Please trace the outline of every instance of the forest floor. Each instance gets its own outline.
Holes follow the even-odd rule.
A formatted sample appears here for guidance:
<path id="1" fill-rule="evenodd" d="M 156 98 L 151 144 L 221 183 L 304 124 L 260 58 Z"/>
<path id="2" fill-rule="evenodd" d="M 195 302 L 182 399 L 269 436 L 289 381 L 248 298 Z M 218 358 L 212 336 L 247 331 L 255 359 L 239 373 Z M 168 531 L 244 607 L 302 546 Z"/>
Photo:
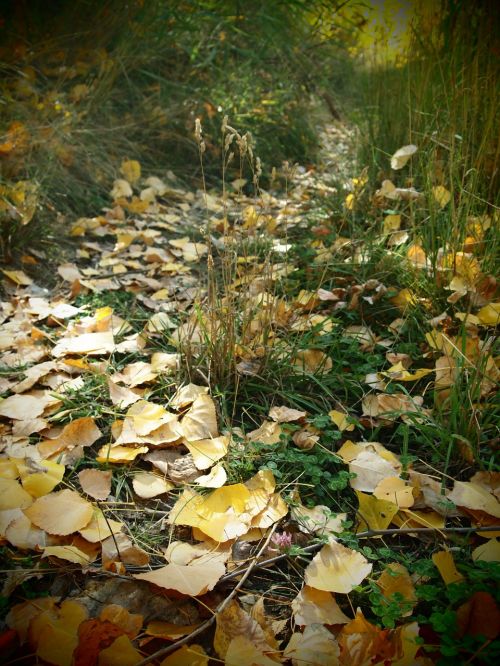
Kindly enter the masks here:
<path id="1" fill-rule="evenodd" d="M 252 172 L 225 184 L 221 191 L 189 190 L 173 172 L 143 179 L 139 163 L 126 160 L 112 190 L 108 209 L 71 222 L 74 258 L 57 266 L 56 286 L 48 289 L 38 279 L 47 261 L 40 247 L 25 250 L 21 267 L 5 267 L 0 331 L 1 369 L 0 531 L 5 619 L 0 639 L 5 663 L 74 666 L 141 664 L 369 664 L 498 663 L 500 614 L 491 582 L 498 576 L 500 517 L 493 400 L 500 373 L 492 353 L 492 333 L 500 315 L 490 277 L 478 271 L 470 245 L 479 247 L 489 226 L 487 217 L 471 219 L 469 246 L 452 258 L 442 255 L 439 284 L 429 290 L 429 261 L 407 221 L 423 194 L 386 184 L 370 193 L 366 174 L 355 173 L 356 132 L 340 124 L 323 127 L 323 155 L 318 167 L 285 166 L 266 189 L 252 187 Z M 245 138 L 228 128 L 226 135 L 246 159 Z M 472 291 L 475 299 L 460 313 L 460 298 Z M 449 204 L 443 187 L 434 194 L 441 208 Z M 253 176 L 258 180 L 260 165 L 252 157 Z"/>

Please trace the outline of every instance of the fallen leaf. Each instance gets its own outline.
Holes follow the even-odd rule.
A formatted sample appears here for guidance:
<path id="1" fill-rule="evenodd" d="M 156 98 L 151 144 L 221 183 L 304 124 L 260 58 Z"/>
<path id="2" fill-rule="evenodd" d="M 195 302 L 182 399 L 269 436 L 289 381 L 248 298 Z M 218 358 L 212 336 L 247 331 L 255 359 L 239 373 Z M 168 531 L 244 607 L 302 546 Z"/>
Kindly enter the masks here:
<path id="1" fill-rule="evenodd" d="M 168 492 L 176 486 L 172 482 L 157 474 L 149 472 L 140 472 L 134 476 L 132 483 L 135 492 L 142 498 L 151 498 Z"/>
<path id="2" fill-rule="evenodd" d="M 464 579 L 463 575 L 458 572 L 455 565 L 452 552 L 443 550 L 433 553 L 432 560 L 446 585 L 462 581 Z"/>
<path id="3" fill-rule="evenodd" d="M 0 510 L 2 511 L 19 508 L 20 509 L 25 509 L 33 503 L 33 498 L 21 485 L 16 479 L 6 478 L 0 478 Z"/>
<path id="4" fill-rule="evenodd" d="M 347 623 L 351 620 L 344 614 L 338 605 L 333 595 L 329 592 L 313 588 L 305 585 L 292 602 L 292 609 L 294 620 L 297 625 L 301 625 L 326 624 L 330 625 Z"/>
<path id="5" fill-rule="evenodd" d="M 400 595 L 400 599 L 397 600 L 401 610 L 401 616 L 404 617 L 411 615 L 413 606 L 417 604 L 417 598 L 414 586 L 408 570 L 402 565 L 398 563 L 389 563 L 377 581 L 377 584 L 384 598 L 390 601 L 394 594 Z M 410 603 L 410 608 L 407 607 Z"/>
<path id="6" fill-rule="evenodd" d="M 245 636 L 236 636 L 229 643 L 224 662 L 225 666 L 242 666 L 242 664 L 250 664 L 253 666 L 275 666 L 277 662 L 272 660 L 255 647 L 251 641 Z"/>
<path id="7" fill-rule="evenodd" d="M 102 541 L 102 555 L 103 567 L 108 570 L 112 567 L 114 563 L 119 562 L 136 566 L 144 566 L 148 564 L 150 559 L 147 552 L 136 546 L 126 534 L 120 532 Z"/>
<path id="8" fill-rule="evenodd" d="M 414 503 L 413 488 L 407 484 L 402 478 L 393 476 L 395 477 L 388 477 L 379 482 L 373 493 L 376 498 L 394 503 L 399 508 L 410 508 Z"/>
<path id="9" fill-rule="evenodd" d="M 500 562 L 500 543 L 497 538 L 491 538 L 479 546 L 475 548 L 472 552 L 472 557 L 473 561 Z"/>
<path id="10" fill-rule="evenodd" d="M 129 183 L 133 184 L 137 182 L 140 178 L 141 174 L 141 167 L 140 163 L 136 160 L 123 160 L 120 167 L 120 172 Z"/>
<path id="11" fill-rule="evenodd" d="M 432 188 L 432 193 L 435 200 L 442 209 L 448 204 L 451 199 L 451 194 L 443 185 L 439 185 Z"/>
<path id="12" fill-rule="evenodd" d="M 500 518 L 500 501 L 483 486 L 477 483 L 471 482 L 467 482 L 455 481 L 453 489 L 448 495 L 448 499 L 455 503 L 457 506 L 478 511 L 482 511 L 496 518 Z"/>
<path id="13" fill-rule="evenodd" d="M 269 417 L 274 421 L 280 423 L 293 422 L 302 420 L 306 417 L 307 413 L 303 411 L 298 410 L 284 406 L 275 406 L 270 409 L 269 413 Z"/>
<path id="14" fill-rule="evenodd" d="M 182 565 L 170 563 L 165 566 L 150 572 L 143 574 L 136 574 L 134 577 L 140 580 L 145 580 L 158 586 L 170 590 L 175 590 L 183 594 L 191 596 L 199 596 L 213 589 L 221 577 L 225 574 L 226 568 L 222 562 L 216 560 L 214 561 L 206 561 L 201 564 L 195 564 Z"/>
<path id="15" fill-rule="evenodd" d="M 399 170 L 405 166 L 411 157 L 412 155 L 416 153 L 418 149 L 416 145 L 410 144 L 404 146 L 400 148 L 392 155 L 391 160 L 391 168 L 395 170 Z"/>
<path id="16" fill-rule="evenodd" d="M 103 501 L 110 495 L 111 489 L 112 472 L 89 468 L 79 471 L 78 478 L 83 491 L 83 492 L 95 499 Z"/>
<path id="17" fill-rule="evenodd" d="M 183 646 L 164 659 L 160 664 L 160 666 L 207 666 L 209 662 L 209 658 L 202 647 L 196 644 L 191 644 Z"/>
<path id="18" fill-rule="evenodd" d="M 96 543 L 102 541 L 112 535 L 115 535 L 121 531 L 124 526 L 122 522 L 110 519 L 105 516 L 101 509 L 97 508 L 94 508 L 92 518 L 83 528 L 79 529 L 81 536 L 88 541 L 92 543 Z"/>
<path id="19" fill-rule="evenodd" d="M 225 456 L 228 450 L 229 444 L 229 439 L 226 435 L 209 439 L 204 439 L 196 441 L 186 442 L 187 447 L 193 457 L 194 463 L 199 470 L 203 470 L 209 468 L 216 462 Z"/>
<path id="20" fill-rule="evenodd" d="M 460 636 L 466 635 L 475 636 L 481 636 L 491 641 L 495 640 L 498 636 L 500 632 L 500 610 L 495 600 L 490 593 L 483 591 L 476 591 L 470 598 L 470 599 L 459 607 L 456 613 Z"/>
<path id="21" fill-rule="evenodd" d="M 194 483 L 203 487 L 208 488 L 219 488 L 223 486 L 226 482 L 227 478 L 227 474 L 224 468 L 221 464 L 218 464 L 213 467 L 208 474 L 200 476 L 194 479 Z"/>
<path id="22" fill-rule="evenodd" d="M 261 653 L 272 652 L 273 648 L 268 644 L 263 630 L 256 620 L 251 617 L 246 611 L 244 611 L 236 600 L 232 600 L 216 617 L 216 629 L 213 644 L 215 651 L 221 659 L 225 658 L 230 644 L 233 639 L 239 636 L 244 636 L 248 638 L 256 650 L 260 651 Z"/>
<path id="23" fill-rule="evenodd" d="M 293 666 L 304 666 L 304 664 L 314 664 L 314 666 L 336 666 L 340 663 L 339 659 L 340 655 L 340 649 L 336 639 L 326 628 L 320 625 L 314 625 L 310 626 L 306 626 L 303 633 L 293 633 L 283 655 L 286 660 L 290 659 Z"/>
<path id="24" fill-rule="evenodd" d="M 48 610 L 43 611 L 32 620 L 29 629 L 29 640 L 32 647 L 36 650 L 36 654 L 39 659 L 57 666 L 72 666 L 73 660 L 73 653 L 78 643 L 78 626 L 87 619 L 87 612 L 85 607 L 76 601 L 66 599 L 59 608 L 55 608 L 52 612 Z"/>
<path id="25" fill-rule="evenodd" d="M 330 541 L 330 543 L 324 546 L 315 556 L 304 572 L 305 583 L 309 586 L 319 590 L 341 593 L 348 593 L 361 583 L 372 570 L 372 566 L 361 554 L 334 541 Z"/>
<path id="26" fill-rule="evenodd" d="M 108 604 L 102 608 L 99 618 L 102 622 L 107 621 L 112 623 L 117 626 L 132 639 L 133 639 L 139 634 L 143 624 L 144 619 L 142 615 L 134 613 L 130 613 L 125 607 L 117 604 Z"/>
<path id="27" fill-rule="evenodd" d="M 91 562 L 91 558 L 84 552 L 75 546 L 71 545 L 66 545 L 62 546 L 44 546 L 42 554 L 42 558 L 47 557 L 56 557 L 71 562 L 82 565 L 87 565 Z"/>
<path id="28" fill-rule="evenodd" d="M 91 521 L 94 511 L 93 506 L 74 491 L 67 489 L 51 493 L 39 498 L 29 507 L 24 510 L 25 515 L 36 525 L 50 534 L 61 535 L 68 535 L 82 529 Z"/>
<path id="29" fill-rule="evenodd" d="M 213 400 L 209 395 L 200 394 L 193 402 L 192 405 L 181 421 L 181 431 L 184 438 L 189 442 L 207 439 L 217 437 L 218 433 L 217 421 L 215 407 Z"/>
<path id="30" fill-rule="evenodd" d="M 122 635 L 115 639 L 113 643 L 108 647 L 104 649 L 99 653 L 98 662 L 98 666 L 134 666 L 142 660 L 142 655 L 132 644 L 128 636 Z"/>
<path id="31" fill-rule="evenodd" d="M 357 499 L 358 497 L 359 507 L 356 516 L 359 521 L 356 531 L 361 532 L 370 529 L 379 530 L 387 528 L 398 511 L 398 506 L 392 502 L 385 499 L 380 499 L 375 496 L 356 491 Z"/>

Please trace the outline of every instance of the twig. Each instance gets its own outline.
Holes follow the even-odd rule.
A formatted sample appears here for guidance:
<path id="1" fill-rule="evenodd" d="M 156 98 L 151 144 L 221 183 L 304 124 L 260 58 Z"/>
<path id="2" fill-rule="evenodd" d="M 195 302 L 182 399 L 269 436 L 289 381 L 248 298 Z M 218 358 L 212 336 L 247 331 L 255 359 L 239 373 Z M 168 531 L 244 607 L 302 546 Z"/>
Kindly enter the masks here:
<path id="1" fill-rule="evenodd" d="M 480 527 L 459 527 L 437 528 L 407 528 L 403 529 L 393 528 L 381 530 L 368 530 L 354 535 L 359 538 L 369 538 L 375 536 L 391 536 L 399 534 L 411 534 L 452 533 L 485 532 L 493 532 L 500 531 L 500 525 L 496 526 Z M 289 559 L 290 553 L 284 553 L 271 558 L 269 558 L 253 565 L 253 569 L 260 569 L 265 568 L 272 564 Z M 220 582 L 226 581 L 241 575 L 246 568 L 242 567 L 227 574 L 220 579 Z M 322 547 L 325 543 L 315 543 L 302 549 L 301 553 L 313 553 Z"/>
<path id="2" fill-rule="evenodd" d="M 276 525 L 274 525 L 265 541 L 246 569 L 245 573 L 231 592 L 216 608 L 214 614 L 188 635 L 180 639 L 167 647 L 163 648 L 152 654 L 136 664 L 136 666 L 144 666 L 155 660 L 166 656 L 189 642 L 195 637 L 203 632 L 215 622 L 217 615 L 225 609 L 241 588 L 248 577 L 256 565 L 258 559 L 268 546 L 276 528 Z M 225 580 L 224 576 L 221 580 Z"/>

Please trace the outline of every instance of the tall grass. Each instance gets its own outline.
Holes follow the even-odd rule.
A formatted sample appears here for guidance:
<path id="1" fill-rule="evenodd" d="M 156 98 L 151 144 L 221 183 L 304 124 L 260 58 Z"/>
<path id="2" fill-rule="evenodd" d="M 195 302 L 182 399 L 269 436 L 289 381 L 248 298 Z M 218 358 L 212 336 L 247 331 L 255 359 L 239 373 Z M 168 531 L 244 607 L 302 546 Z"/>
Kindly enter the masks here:
<path id="1" fill-rule="evenodd" d="M 439 3 L 416 2 L 409 52 L 402 55 L 400 62 L 386 61 L 379 50 L 377 62 L 370 63 L 361 87 L 365 93 L 366 123 L 361 162 L 370 164 L 372 177 L 379 179 L 391 178 L 396 185 L 407 186 L 409 182 L 426 195 L 429 206 L 413 206 L 410 212 L 413 231 L 421 240 L 435 267 L 439 248 L 452 252 L 461 251 L 470 232 L 470 216 L 486 215 L 495 218 L 498 214 L 500 175 L 500 113 L 498 102 L 500 68 L 498 54 L 498 37 L 500 25 L 500 13 L 495 2 L 456 3 L 445 0 Z M 411 171 L 390 172 L 388 156 L 401 146 L 410 143 L 416 144 L 419 150 L 412 162 Z M 494 233 L 492 223 L 486 247 L 482 247 L 482 265 L 487 271 L 493 267 L 498 248 L 498 235 Z M 432 188 L 440 184 L 451 192 L 451 203 L 443 209 L 433 201 Z M 469 250 L 475 239 L 469 239 Z"/>

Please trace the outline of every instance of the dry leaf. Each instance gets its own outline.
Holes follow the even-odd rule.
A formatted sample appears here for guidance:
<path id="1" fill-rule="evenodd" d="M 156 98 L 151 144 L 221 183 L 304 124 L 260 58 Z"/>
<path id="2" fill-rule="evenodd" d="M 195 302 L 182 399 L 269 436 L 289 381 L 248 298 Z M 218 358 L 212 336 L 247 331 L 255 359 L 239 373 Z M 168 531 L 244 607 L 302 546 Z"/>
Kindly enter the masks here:
<path id="1" fill-rule="evenodd" d="M 120 532 L 124 526 L 122 522 L 107 518 L 99 508 L 95 508 L 91 519 L 84 528 L 79 530 L 80 533 L 83 538 L 92 543 L 100 542 L 112 535 L 114 535 Z"/>
<path id="2" fill-rule="evenodd" d="M 191 407 L 181 421 L 181 431 L 184 438 L 189 442 L 217 437 L 218 433 L 217 421 L 215 407 L 213 400 L 209 395 L 200 394 L 193 402 Z"/>
<path id="3" fill-rule="evenodd" d="M 452 552 L 443 550 L 433 553 L 432 560 L 435 565 L 438 569 L 441 576 L 446 585 L 462 581 L 464 579 L 463 575 L 458 572 L 455 565 Z"/>
<path id="4" fill-rule="evenodd" d="M 292 666 L 302 666 L 309 664 L 316 666 L 337 666 L 339 663 L 340 651 L 339 646 L 334 636 L 324 627 L 320 625 L 306 626 L 304 633 L 293 633 L 283 655 L 287 659 L 291 659 Z"/>
<path id="5" fill-rule="evenodd" d="M 384 571 L 378 579 L 377 584 L 383 596 L 389 601 L 394 594 L 400 594 L 405 603 L 400 603 L 401 609 L 405 608 L 408 602 L 413 607 L 417 602 L 417 598 L 412 580 L 408 571 L 404 566 L 398 563 L 389 563 Z M 412 608 L 406 610 L 406 612 L 402 613 L 402 618 L 412 614 Z"/>
<path id="6" fill-rule="evenodd" d="M 361 583 L 372 570 L 372 566 L 360 553 L 345 547 L 335 541 L 331 541 L 325 546 L 315 556 L 304 572 L 304 580 L 307 585 L 319 590 L 341 593 L 348 593 Z"/>
<path id="7" fill-rule="evenodd" d="M 168 656 L 161 662 L 160 666 L 208 666 L 209 658 L 202 646 L 195 644 L 191 644 L 189 645 L 185 645 Z"/>
<path id="8" fill-rule="evenodd" d="M 271 659 L 258 650 L 246 636 L 236 636 L 229 643 L 224 662 L 225 666 L 241 666 L 244 664 L 250 664 L 253 666 L 275 666 L 277 662 Z"/>
<path id="9" fill-rule="evenodd" d="M 193 457 L 194 463 L 199 470 L 204 470 L 209 468 L 216 462 L 225 456 L 228 450 L 229 444 L 229 438 L 225 435 L 211 439 L 204 439 L 196 441 L 186 442 L 187 447 Z"/>
<path id="10" fill-rule="evenodd" d="M 357 518 L 359 522 L 356 531 L 361 532 L 370 529 L 380 530 L 387 528 L 398 511 L 398 506 L 392 502 L 370 495 L 357 491 L 356 492 L 359 504 L 359 508 L 357 512 Z"/>
<path id="11" fill-rule="evenodd" d="M 418 149 L 416 145 L 410 144 L 411 145 L 406 145 L 397 150 L 391 157 L 391 168 L 395 170 L 399 170 L 405 166 L 413 154 L 415 154 Z"/>
<path id="12" fill-rule="evenodd" d="M 170 590 L 175 590 L 180 593 L 191 596 L 197 596 L 202 595 L 213 589 L 219 580 L 225 574 L 226 569 L 223 563 L 216 560 L 212 560 L 197 564 L 179 565 L 181 564 L 170 563 L 165 566 L 150 572 L 143 574 L 136 574 L 134 577 L 140 580 L 145 580 L 158 586 Z"/>
<path id="13" fill-rule="evenodd" d="M 122 635 L 115 639 L 113 643 L 99 653 L 98 666 L 134 666 L 142 660 L 142 655 L 132 644 L 128 636 Z"/>
<path id="14" fill-rule="evenodd" d="M 25 515 L 36 525 L 50 534 L 61 535 L 68 535 L 82 529 L 91 521 L 94 511 L 93 506 L 74 491 L 65 489 L 58 492 L 54 492 L 39 498 L 29 507 L 24 510 Z"/>
<path id="15" fill-rule="evenodd" d="M 313 588 L 305 585 L 294 600 L 292 602 L 292 608 L 295 624 L 300 625 L 327 624 L 330 625 L 347 623 L 351 620 L 344 614 L 338 605 L 334 597 L 331 593 Z"/>
<path id="16" fill-rule="evenodd" d="M 119 532 L 113 536 L 110 536 L 102 542 L 102 554 L 103 568 L 110 569 L 115 562 L 120 562 L 124 564 L 129 564 L 135 566 L 146 566 L 149 562 L 149 555 L 133 543 L 129 537 L 123 533 Z"/>
<path id="17" fill-rule="evenodd" d="M 79 472 L 78 476 L 83 492 L 95 499 L 103 501 L 110 495 L 111 489 L 112 472 L 88 468 Z"/>
<path id="18" fill-rule="evenodd" d="M 255 648 L 262 653 L 268 652 L 272 652 L 273 648 L 268 644 L 263 630 L 256 620 L 243 610 L 237 601 L 233 600 L 216 616 L 216 629 L 213 644 L 215 651 L 221 659 L 225 658 L 230 644 L 233 639 L 239 636 L 243 636 L 247 637 Z"/>
<path id="19" fill-rule="evenodd" d="M 302 420 L 306 417 L 307 413 L 303 411 L 298 410 L 284 406 L 275 406 L 270 409 L 269 413 L 269 417 L 274 421 L 280 423 L 293 422 Z"/>
<path id="20" fill-rule="evenodd" d="M 132 483 L 135 492 L 142 498 L 152 498 L 170 491 L 176 486 L 174 484 L 163 477 L 153 473 L 147 472 L 141 472 L 134 476 Z"/>

